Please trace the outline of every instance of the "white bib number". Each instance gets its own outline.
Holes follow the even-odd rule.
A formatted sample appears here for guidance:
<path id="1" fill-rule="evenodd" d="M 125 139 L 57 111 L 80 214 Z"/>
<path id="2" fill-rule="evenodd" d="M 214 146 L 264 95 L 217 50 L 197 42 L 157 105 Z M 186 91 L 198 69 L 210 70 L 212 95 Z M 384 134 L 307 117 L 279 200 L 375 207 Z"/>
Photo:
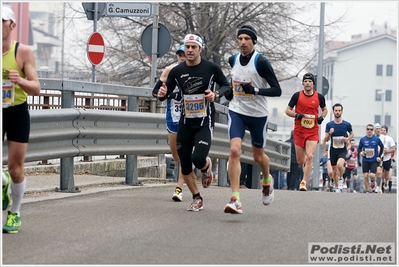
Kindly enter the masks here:
<path id="1" fill-rule="evenodd" d="M 233 90 L 234 98 L 244 100 L 252 100 L 253 98 L 253 94 L 246 94 L 242 87 L 243 84 L 251 84 L 252 86 L 252 80 L 251 78 L 241 77 L 234 77 L 232 81 L 233 83 Z"/>
<path id="2" fill-rule="evenodd" d="M 305 128 L 313 128 L 315 125 L 315 115 L 304 114 L 304 116 L 301 120 L 301 126 Z"/>
<path id="3" fill-rule="evenodd" d="M 3 108 L 7 108 L 11 106 L 14 102 L 15 90 L 15 85 L 9 80 L 3 80 L 3 85 L 2 89 L 3 95 Z"/>
<path id="4" fill-rule="evenodd" d="M 206 115 L 205 101 L 205 97 L 204 94 L 195 94 L 193 95 L 184 95 L 184 102 L 185 114 L 186 118 L 198 118 L 205 117 Z"/>

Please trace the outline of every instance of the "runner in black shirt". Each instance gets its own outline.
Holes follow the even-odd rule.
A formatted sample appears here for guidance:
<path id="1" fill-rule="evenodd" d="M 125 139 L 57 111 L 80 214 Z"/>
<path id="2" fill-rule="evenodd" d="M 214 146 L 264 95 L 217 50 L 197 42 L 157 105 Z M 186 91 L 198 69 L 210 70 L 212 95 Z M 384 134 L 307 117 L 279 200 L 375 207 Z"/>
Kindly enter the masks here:
<path id="1" fill-rule="evenodd" d="M 176 86 L 179 87 L 183 96 L 183 106 L 177 134 L 177 146 L 181 164 L 183 177 L 193 196 L 193 201 L 187 209 L 191 211 L 200 211 L 203 207 L 203 201 L 198 189 L 196 176 L 193 171 L 192 164 L 202 171 L 202 184 L 205 189 L 211 184 L 213 176 L 211 169 L 211 159 L 207 156 L 210 150 L 215 120 L 215 109 L 214 102 L 216 97 L 224 95 L 228 93 L 232 94 L 230 84 L 218 65 L 214 63 L 201 58 L 200 54 L 202 50 L 202 40 L 200 36 L 192 34 L 188 34 L 184 39 L 186 62 L 178 65 L 171 70 L 166 81 L 159 89 L 157 97 L 163 102 Z M 216 82 L 220 87 L 219 92 L 214 92 L 214 86 Z"/>

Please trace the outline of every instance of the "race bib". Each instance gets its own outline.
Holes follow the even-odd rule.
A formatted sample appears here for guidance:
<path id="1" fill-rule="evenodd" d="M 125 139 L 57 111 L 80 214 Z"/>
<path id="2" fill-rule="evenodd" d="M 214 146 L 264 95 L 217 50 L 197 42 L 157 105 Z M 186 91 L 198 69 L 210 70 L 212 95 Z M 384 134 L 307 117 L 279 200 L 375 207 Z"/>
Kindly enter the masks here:
<path id="1" fill-rule="evenodd" d="M 3 80 L 3 85 L 2 89 L 3 95 L 3 108 L 7 108 L 11 106 L 14 102 L 15 90 L 15 85 L 9 80 Z"/>
<path id="2" fill-rule="evenodd" d="M 186 118 L 201 118 L 206 116 L 205 102 L 205 98 L 204 94 L 196 94 L 192 95 L 184 95 L 184 104 L 185 114 Z"/>
<path id="3" fill-rule="evenodd" d="M 315 115 L 312 115 L 304 114 L 304 116 L 301 120 L 301 126 L 305 128 L 313 128 L 315 124 Z"/>
<path id="4" fill-rule="evenodd" d="M 182 108 L 182 104 L 181 101 L 177 101 L 176 100 L 172 101 L 173 106 L 171 107 L 173 108 L 171 113 L 172 119 L 173 122 L 177 122 L 179 121 Z"/>
<path id="5" fill-rule="evenodd" d="M 333 141 L 332 139 L 333 144 L 333 148 L 344 148 L 345 144 L 343 140 L 343 137 L 341 136 L 337 137 L 333 137 Z"/>
<path id="6" fill-rule="evenodd" d="M 233 90 L 234 98 L 244 100 L 252 100 L 253 98 L 253 94 L 246 94 L 242 87 L 243 84 L 251 84 L 252 86 L 252 80 L 251 78 L 239 77 L 234 77 L 232 83 L 233 81 Z"/>
<path id="7" fill-rule="evenodd" d="M 364 151 L 366 159 L 367 158 L 373 158 L 375 154 L 374 153 L 374 148 L 366 148 Z"/>

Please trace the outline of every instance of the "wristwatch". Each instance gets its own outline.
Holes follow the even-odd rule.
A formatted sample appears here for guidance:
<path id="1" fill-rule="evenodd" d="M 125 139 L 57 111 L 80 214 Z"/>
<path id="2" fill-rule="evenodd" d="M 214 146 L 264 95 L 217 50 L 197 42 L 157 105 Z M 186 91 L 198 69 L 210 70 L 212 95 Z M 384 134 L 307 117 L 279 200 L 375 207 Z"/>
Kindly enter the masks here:
<path id="1" fill-rule="evenodd" d="M 259 91 L 259 88 L 255 87 L 254 88 L 254 94 L 257 95 L 258 95 Z"/>

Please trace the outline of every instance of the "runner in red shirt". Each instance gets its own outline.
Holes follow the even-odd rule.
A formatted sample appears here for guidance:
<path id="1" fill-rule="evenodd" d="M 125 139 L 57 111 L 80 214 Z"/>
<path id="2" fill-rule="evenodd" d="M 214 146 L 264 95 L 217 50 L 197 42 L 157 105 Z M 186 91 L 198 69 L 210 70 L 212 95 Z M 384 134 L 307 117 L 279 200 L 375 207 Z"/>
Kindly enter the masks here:
<path id="1" fill-rule="evenodd" d="M 304 165 L 304 175 L 300 185 L 299 191 L 307 191 L 306 183 L 311 173 L 313 165 L 313 158 L 319 139 L 319 126 L 327 115 L 328 111 L 326 107 L 324 96 L 314 90 L 315 80 L 314 75 L 310 73 L 304 74 L 302 82 L 304 89 L 293 94 L 286 109 L 286 114 L 290 117 L 295 118 L 294 134 L 294 138 L 297 160 L 299 165 Z M 319 116 L 319 106 L 323 113 Z"/>

